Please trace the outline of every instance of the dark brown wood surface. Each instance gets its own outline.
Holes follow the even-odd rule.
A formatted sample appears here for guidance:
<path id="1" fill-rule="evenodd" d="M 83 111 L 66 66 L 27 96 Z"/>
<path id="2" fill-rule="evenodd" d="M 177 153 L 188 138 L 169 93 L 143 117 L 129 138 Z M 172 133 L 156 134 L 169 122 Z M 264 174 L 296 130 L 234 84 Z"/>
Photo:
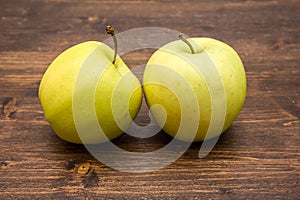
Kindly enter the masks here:
<path id="1" fill-rule="evenodd" d="M 2 111 L 0 117 L 0 199 L 61 199 L 65 198 L 80 199 L 240 199 L 300 199 L 300 88 L 300 70 L 299 66 L 300 38 L 299 18 L 300 0 L 281 1 L 277 0 L 259 1 L 226 0 L 210 1 L 106 1 L 88 0 L 84 1 L 58 0 L 0 0 L 0 99 Z M 106 166 L 92 157 L 82 145 L 71 144 L 63 141 L 56 136 L 45 119 L 37 95 L 38 86 L 43 74 L 50 63 L 61 51 L 79 42 L 90 40 L 103 40 L 107 38 L 104 29 L 107 24 L 113 24 L 119 32 L 138 27 L 155 26 L 170 28 L 194 36 L 204 36 L 219 39 L 233 46 L 240 55 L 245 65 L 248 87 L 246 103 L 238 118 L 231 127 L 220 139 L 211 153 L 205 159 L 197 159 L 197 153 L 202 143 L 193 144 L 181 158 L 167 167 L 154 172 L 140 174 L 119 172 Z M 113 142 L 129 151 L 150 151 L 166 144 L 171 139 L 162 132 L 148 140 L 135 139 L 124 135 Z M 133 52 L 123 57 L 131 68 L 145 63 L 153 51 L 146 50 Z M 141 124 L 145 124 L 149 121 L 145 103 L 136 121 Z M 142 72 L 137 72 L 138 76 L 142 78 Z"/>

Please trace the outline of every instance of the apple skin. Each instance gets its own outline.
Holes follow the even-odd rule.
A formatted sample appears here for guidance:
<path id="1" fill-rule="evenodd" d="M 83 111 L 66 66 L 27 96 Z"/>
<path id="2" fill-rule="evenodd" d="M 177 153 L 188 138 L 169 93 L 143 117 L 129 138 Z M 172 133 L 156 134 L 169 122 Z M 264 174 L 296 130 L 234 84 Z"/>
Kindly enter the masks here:
<path id="1" fill-rule="evenodd" d="M 126 126 L 130 126 L 131 119 L 135 118 L 139 110 L 142 100 L 142 90 L 139 81 L 121 59 L 120 57 L 117 57 L 115 64 L 112 63 L 114 52 L 112 49 L 103 43 L 94 41 L 88 41 L 74 46 L 66 50 L 57 57 L 51 64 L 45 73 L 41 81 L 39 89 L 39 98 L 44 111 L 45 117 L 57 135 L 64 140 L 69 142 L 81 144 L 82 142 L 77 132 L 74 120 L 72 102 L 73 95 L 76 78 L 81 68 L 84 63 L 93 63 L 89 66 L 91 70 L 97 70 L 97 67 L 105 68 L 98 80 L 95 93 L 95 108 L 98 122 L 106 136 L 92 135 L 87 132 L 87 138 L 85 138 L 84 143 L 91 144 L 101 143 L 115 138 L 122 134 L 122 130 L 118 126 L 114 118 L 111 106 L 113 93 L 117 99 L 119 94 L 126 92 L 132 92 L 130 99 L 119 100 L 118 108 L 114 109 L 114 113 L 117 113 L 119 119 L 123 119 L 122 124 Z M 116 87 L 119 82 L 125 75 L 132 80 L 124 84 L 128 90 L 114 92 L 119 89 Z M 85 99 L 85 91 L 77 91 Z M 131 117 L 121 117 L 126 115 L 129 111 Z M 85 84 L 91 80 L 87 80 L 79 84 Z M 129 109 L 128 107 L 129 100 Z"/>
<path id="2" fill-rule="evenodd" d="M 225 121 L 223 127 L 222 132 L 229 128 L 238 115 L 243 106 L 246 96 L 246 77 L 244 67 L 240 58 L 233 48 L 223 42 L 209 38 L 189 38 L 189 40 L 196 50 L 195 54 L 192 54 L 188 46 L 183 41 L 179 40 L 166 44 L 154 53 L 149 60 L 146 66 L 143 79 L 143 84 L 146 100 L 149 107 L 159 103 L 166 111 L 154 109 L 151 111 L 155 119 L 165 132 L 177 139 L 189 142 L 195 142 L 219 136 L 220 133 L 212 133 L 206 137 L 211 117 L 211 102 L 209 90 L 203 78 L 193 65 L 188 62 L 190 56 L 196 58 L 203 52 L 207 53 L 217 70 L 223 82 L 226 98 L 226 111 Z M 179 74 L 191 85 L 198 100 L 200 113 L 200 120 L 198 126 L 198 130 L 193 140 L 188 133 L 184 135 L 176 135 L 180 123 L 181 115 L 180 104 L 173 91 L 161 85 L 157 84 L 152 80 L 160 72 L 160 65 L 169 68 Z M 171 76 L 167 74 L 163 75 L 159 74 L 162 79 L 157 82 L 171 82 L 179 85 L 181 80 L 175 83 Z M 176 91 L 183 93 L 186 91 Z M 191 118 L 194 113 L 191 113 Z M 201 47 L 203 50 L 201 53 Z"/>

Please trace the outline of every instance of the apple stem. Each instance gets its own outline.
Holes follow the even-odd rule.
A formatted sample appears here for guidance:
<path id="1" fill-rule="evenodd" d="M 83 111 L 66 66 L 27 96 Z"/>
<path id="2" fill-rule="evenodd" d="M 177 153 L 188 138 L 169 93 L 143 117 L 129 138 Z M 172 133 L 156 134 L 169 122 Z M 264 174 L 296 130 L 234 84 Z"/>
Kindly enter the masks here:
<path id="1" fill-rule="evenodd" d="M 188 41 L 184 35 L 180 34 L 178 37 L 184 42 L 188 45 L 193 55 L 194 54 L 195 54 L 194 48 L 193 47 L 189 41 Z"/>
<path id="2" fill-rule="evenodd" d="M 114 65 L 116 60 L 117 54 L 117 41 L 114 30 L 114 27 L 113 27 L 109 25 L 107 26 L 106 27 L 106 33 L 112 36 L 114 43 L 114 48 L 115 52 L 114 53 L 114 57 L 112 62 Z"/>

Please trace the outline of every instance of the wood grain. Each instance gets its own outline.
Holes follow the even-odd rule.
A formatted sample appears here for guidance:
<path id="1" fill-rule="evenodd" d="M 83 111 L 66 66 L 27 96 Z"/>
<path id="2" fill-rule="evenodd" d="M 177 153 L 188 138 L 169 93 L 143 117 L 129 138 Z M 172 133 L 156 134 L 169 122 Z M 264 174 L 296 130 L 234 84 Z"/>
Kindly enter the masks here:
<path id="1" fill-rule="evenodd" d="M 0 199 L 194 199 L 300 199 L 300 150 L 300 110 L 299 83 L 300 19 L 299 14 L 300 5 L 298 0 L 277 1 L 273 0 L 261 1 L 218 0 L 212 1 L 104 1 L 55 0 L 41 1 L 36 0 L 8 1 L 0 0 L 0 99 L 2 111 L 0 117 Z M 234 47 L 240 55 L 246 68 L 248 89 L 246 103 L 238 118 L 227 132 L 223 134 L 212 152 L 205 159 L 197 159 L 197 153 L 202 143 L 194 143 L 185 154 L 166 168 L 150 173 L 135 174 L 116 171 L 106 166 L 91 156 L 83 146 L 67 143 L 56 137 L 45 119 L 37 95 L 38 86 L 44 72 L 53 59 L 63 50 L 79 42 L 90 40 L 103 40 L 107 38 L 104 29 L 107 24 L 113 24 L 119 32 L 138 27 L 149 26 L 166 27 L 194 36 L 212 37 L 223 41 Z M 169 142 L 172 138 L 161 132 L 153 137 L 145 140 L 123 135 L 112 142 L 129 151 L 147 152 L 160 148 Z M 146 63 L 154 50 L 142 50 L 124 55 L 124 59 L 141 80 L 143 71 L 134 67 Z M 136 121 L 143 125 L 150 123 L 146 107 L 144 103 Z M 88 167 L 86 173 L 81 173 L 83 164 Z"/>

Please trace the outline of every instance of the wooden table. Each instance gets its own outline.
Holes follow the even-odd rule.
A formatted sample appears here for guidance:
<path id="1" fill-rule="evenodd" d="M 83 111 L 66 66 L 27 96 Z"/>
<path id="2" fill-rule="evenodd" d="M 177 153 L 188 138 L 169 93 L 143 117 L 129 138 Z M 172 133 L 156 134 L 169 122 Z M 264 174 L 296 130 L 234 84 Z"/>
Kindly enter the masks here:
<path id="1" fill-rule="evenodd" d="M 49 0 L 45 1 L 33 0 L 1 0 L 0 12 L 0 99 L 2 110 L 0 117 L 0 199 L 136 199 L 300 199 L 299 155 L 300 137 L 299 59 L 300 43 L 299 15 L 300 5 L 299 0 L 275 1 L 224 1 L 143 1 Z M 233 46 L 241 56 L 246 69 L 248 85 L 247 98 L 244 108 L 232 126 L 220 139 L 211 153 L 205 159 L 197 159 L 197 153 L 202 143 L 193 144 L 186 153 L 168 167 L 154 172 L 141 174 L 120 172 L 106 166 L 91 156 L 84 146 L 67 143 L 57 137 L 45 119 L 37 95 L 39 84 L 43 74 L 50 63 L 60 52 L 74 44 L 89 40 L 103 40 L 107 38 L 104 29 L 107 24 L 113 24 L 119 33 L 132 28 L 147 26 L 154 26 L 170 28 L 194 36 L 204 36 L 219 39 Z M 161 132 L 151 140 L 135 139 L 124 135 L 113 142 L 126 149 L 137 151 L 150 151 L 166 144 L 170 139 L 165 133 Z M 154 50 L 133 52 L 123 57 L 130 67 L 145 63 Z M 145 124 L 149 121 L 145 104 L 143 104 L 142 110 L 137 119 L 138 123 Z M 90 163 L 87 174 L 80 174 L 78 170 L 83 163 Z M 142 72 L 137 75 L 142 78 Z"/>

